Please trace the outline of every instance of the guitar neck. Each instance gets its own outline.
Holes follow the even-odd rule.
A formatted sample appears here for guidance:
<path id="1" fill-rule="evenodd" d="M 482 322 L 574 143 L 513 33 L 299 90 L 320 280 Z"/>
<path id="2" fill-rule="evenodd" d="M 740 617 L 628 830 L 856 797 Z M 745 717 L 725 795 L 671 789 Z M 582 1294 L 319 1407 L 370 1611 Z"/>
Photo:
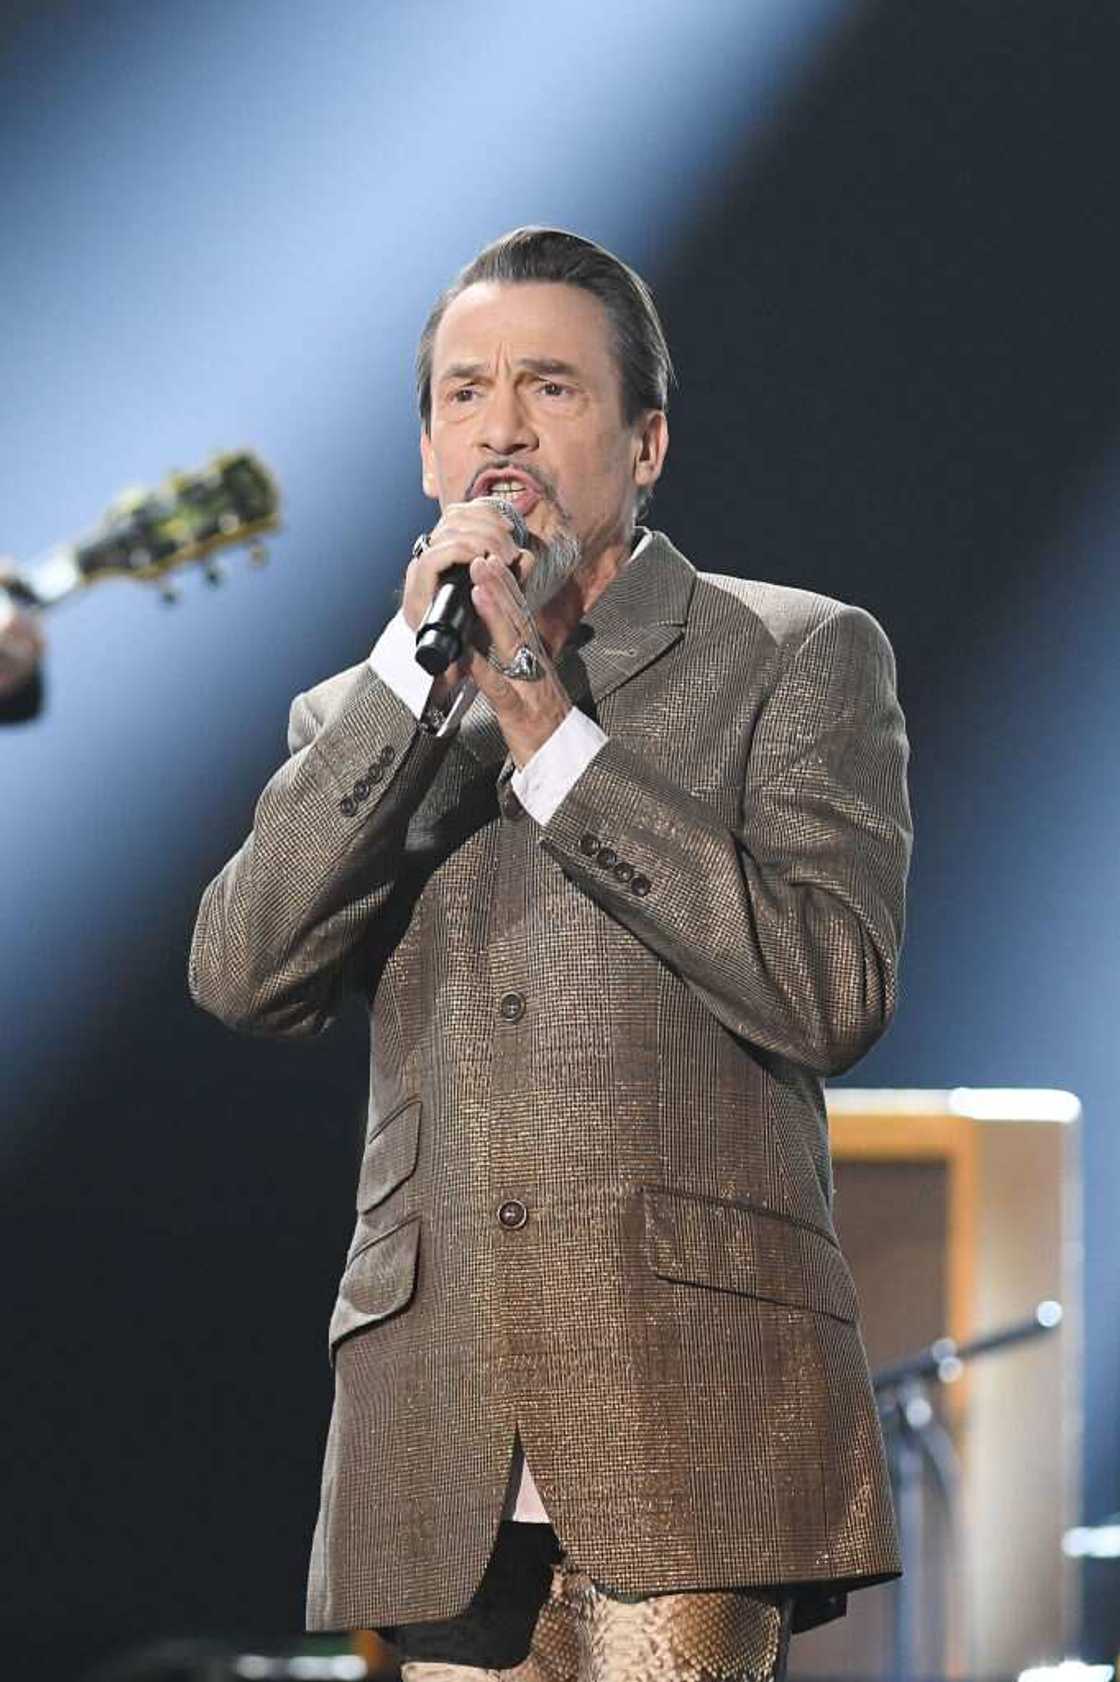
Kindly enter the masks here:
<path id="1" fill-rule="evenodd" d="M 80 561 L 80 549 L 69 546 L 62 546 L 0 583 L 0 590 L 20 606 L 34 608 L 40 611 L 50 608 L 80 588 L 86 579 Z"/>
<path id="2" fill-rule="evenodd" d="M 162 580 L 173 569 L 197 562 L 212 569 L 212 556 L 226 547 L 249 544 L 251 559 L 259 548 L 259 537 L 277 528 L 279 500 L 275 480 L 255 455 L 243 450 L 216 455 L 201 471 L 173 474 L 156 490 L 138 489 L 124 493 L 90 534 L 57 548 L 11 575 L 0 575 L 0 601 L 41 611 L 54 606 L 80 589 L 111 576 L 150 583 Z"/>

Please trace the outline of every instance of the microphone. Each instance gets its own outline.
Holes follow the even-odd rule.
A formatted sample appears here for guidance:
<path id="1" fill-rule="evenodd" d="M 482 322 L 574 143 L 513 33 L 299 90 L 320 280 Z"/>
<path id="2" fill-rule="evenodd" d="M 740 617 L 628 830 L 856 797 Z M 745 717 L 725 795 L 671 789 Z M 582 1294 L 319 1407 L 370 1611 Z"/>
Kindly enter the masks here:
<path id="1" fill-rule="evenodd" d="M 462 657 L 474 615 L 470 600 L 471 581 L 468 566 L 451 567 L 443 575 L 416 636 L 416 661 L 430 676 L 437 677 Z M 478 499 L 492 502 L 510 525 L 518 548 L 525 549 L 529 544 L 529 533 L 521 514 L 508 499 L 500 496 Z"/>

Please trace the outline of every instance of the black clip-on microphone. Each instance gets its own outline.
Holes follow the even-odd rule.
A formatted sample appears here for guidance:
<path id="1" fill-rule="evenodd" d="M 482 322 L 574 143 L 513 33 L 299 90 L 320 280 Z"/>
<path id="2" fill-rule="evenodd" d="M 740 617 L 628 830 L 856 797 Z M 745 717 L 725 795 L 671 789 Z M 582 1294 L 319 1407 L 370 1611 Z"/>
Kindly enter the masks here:
<path id="1" fill-rule="evenodd" d="M 449 569 L 443 576 L 416 636 L 416 661 L 431 677 L 437 677 L 463 656 L 473 612 L 470 600 L 471 583 L 468 566 L 458 566 Z M 521 514 L 508 499 L 501 497 L 483 498 L 493 503 L 510 525 L 518 548 L 525 549 L 529 544 L 529 533 Z"/>

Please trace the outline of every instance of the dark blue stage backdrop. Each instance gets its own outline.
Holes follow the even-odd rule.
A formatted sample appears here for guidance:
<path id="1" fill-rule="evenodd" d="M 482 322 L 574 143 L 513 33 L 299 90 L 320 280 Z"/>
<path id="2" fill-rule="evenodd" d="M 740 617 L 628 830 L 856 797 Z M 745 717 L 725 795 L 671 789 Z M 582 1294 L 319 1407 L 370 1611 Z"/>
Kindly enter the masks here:
<path id="1" fill-rule="evenodd" d="M 4 412 L 0 548 L 23 560 L 88 525 L 114 491 L 240 443 L 258 448 L 282 481 L 286 522 L 266 574 L 234 565 L 224 591 L 191 585 L 174 613 L 132 585 L 109 584 L 52 615 L 46 715 L 0 737 L 2 1191 L 7 1369 L 0 1665 L 70 1666 L 159 1631 L 254 1633 L 296 1627 L 329 1394 L 322 1334 L 348 1227 L 364 1062 L 356 1021 L 312 1047 L 241 1043 L 190 1009 L 185 949 L 200 888 L 245 833 L 255 791 L 281 757 L 290 695 L 368 650 L 426 513 L 417 482 L 411 353 L 432 295 L 486 239 L 523 221 L 559 222 L 600 238 L 648 273 L 661 299 L 680 374 L 670 466 L 653 515 L 698 565 L 817 588 L 870 607 L 894 638 L 912 734 L 918 832 L 904 1003 L 893 1032 L 857 1073 L 860 1084 L 1066 1086 L 1084 1100 L 1087 1329 L 1086 1519 L 1120 1508 L 1117 1032 L 1118 391 L 1120 267 L 1114 205 L 1116 20 L 1105 6 L 850 5 L 836 0 L 626 0 L 618 5 L 257 0 L 27 1 L 0 22 L 0 389 Z M 1088 1648 L 1104 1643 L 1104 1603 L 1087 1607 Z"/>

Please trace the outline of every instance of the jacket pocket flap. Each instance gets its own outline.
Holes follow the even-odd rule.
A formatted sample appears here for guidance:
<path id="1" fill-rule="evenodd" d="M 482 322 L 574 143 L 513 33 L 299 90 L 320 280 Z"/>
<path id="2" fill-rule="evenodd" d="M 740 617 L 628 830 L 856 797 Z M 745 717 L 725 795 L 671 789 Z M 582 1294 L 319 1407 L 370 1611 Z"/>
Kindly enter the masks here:
<path id="1" fill-rule="evenodd" d="M 357 1198 L 358 1213 L 365 1213 L 380 1203 L 409 1178 L 415 1170 L 418 1156 L 419 1131 L 422 1105 L 420 1098 L 409 1101 L 382 1123 L 368 1136 L 360 1174 Z"/>
<path id="2" fill-rule="evenodd" d="M 329 1343 L 332 1354 L 340 1341 L 352 1332 L 384 1319 L 407 1306 L 414 1294 L 419 1238 L 419 1218 L 412 1217 L 384 1235 L 369 1242 L 352 1257 L 343 1275 L 329 1327 Z"/>
<path id="3" fill-rule="evenodd" d="M 696 1284 L 823 1313 L 852 1324 L 858 1319 L 858 1303 L 851 1275 L 839 1248 L 822 1232 L 750 1205 L 684 1194 L 646 1190 L 644 1196 L 647 1255 L 654 1272 L 663 1278 Z"/>

